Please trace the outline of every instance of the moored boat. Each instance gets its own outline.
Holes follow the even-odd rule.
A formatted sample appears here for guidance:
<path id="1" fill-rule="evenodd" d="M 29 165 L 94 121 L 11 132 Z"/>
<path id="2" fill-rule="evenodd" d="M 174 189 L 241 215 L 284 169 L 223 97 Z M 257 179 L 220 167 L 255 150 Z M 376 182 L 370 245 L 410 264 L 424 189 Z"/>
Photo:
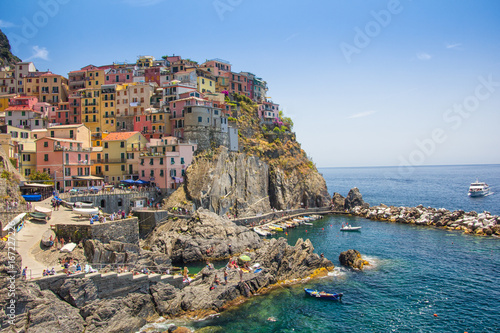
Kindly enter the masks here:
<path id="1" fill-rule="evenodd" d="M 265 237 L 266 236 L 271 235 L 271 233 L 262 229 L 258 227 L 254 227 L 253 230 L 258 234 Z"/>
<path id="2" fill-rule="evenodd" d="M 348 225 L 346 225 L 341 227 L 340 231 L 360 231 L 361 227 L 362 228 L 361 226 L 355 227 Z"/>
<path id="3" fill-rule="evenodd" d="M 312 297 L 330 300 L 334 300 L 341 301 L 342 299 L 343 294 L 341 293 L 327 293 L 323 291 L 319 291 L 311 289 L 305 288 L 304 289 L 305 293 L 310 296 Z"/>
<path id="4" fill-rule="evenodd" d="M 41 213 L 49 217 L 51 216 L 52 212 L 53 211 L 49 208 L 48 208 L 37 206 L 34 207 L 35 212 Z"/>
<path id="5" fill-rule="evenodd" d="M 477 179 L 476 182 L 472 183 L 471 184 L 468 192 L 469 196 L 474 197 L 479 197 L 487 195 L 489 192 L 489 185 L 483 182 L 479 182 Z"/>
<path id="6" fill-rule="evenodd" d="M 95 215 L 99 213 L 99 209 L 97 208 L 73 208 L 73 213 L 82 215 L 83 216 L 90 216 Z"/>
<path id="7" fill-rule="evenodd" d="M 44 221 L 45 221 L 50 217 L 46 215 L 46 214 L 34 211 L 36 212 L 30 212 L 30 217 L 33 219 Z"/>
<path id="8" fill-rule="evenodd" d="M 54 244 L 54 240 L 56 236 L 54 231 L 51 229 L 47 229 L 43 234 L 41 239 L 41 243 L 45 246 L 51 246 Z"/>
<path id="9" fill-rule="evenodd" d="M 3 229 L 3 231 L 6 231 L 12 228 L 15 228 L 23 219 L 27 214 L 28 213 L 22 213 L 18 215 L 6 225 L 5 226 Z"/>

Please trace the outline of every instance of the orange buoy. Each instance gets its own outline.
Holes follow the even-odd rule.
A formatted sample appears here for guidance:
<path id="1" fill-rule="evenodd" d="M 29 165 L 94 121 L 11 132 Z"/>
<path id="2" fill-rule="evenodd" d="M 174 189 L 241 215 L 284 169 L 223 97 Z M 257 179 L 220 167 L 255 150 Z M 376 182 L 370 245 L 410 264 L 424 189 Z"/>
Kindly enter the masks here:
<path id="1" fill-rule="evenodd" d="M 324 230 L 324 228 L 321 229 Z"/>
<path id="2" fill-rule="evenodd" d="M 304 231 L 307 233 L 307 230 Z"/>
<path id="3" fill-rule="evenodd" d="M 438 317 L 438 315 L 436 314 L 433 315 L 436 317 Z"/>

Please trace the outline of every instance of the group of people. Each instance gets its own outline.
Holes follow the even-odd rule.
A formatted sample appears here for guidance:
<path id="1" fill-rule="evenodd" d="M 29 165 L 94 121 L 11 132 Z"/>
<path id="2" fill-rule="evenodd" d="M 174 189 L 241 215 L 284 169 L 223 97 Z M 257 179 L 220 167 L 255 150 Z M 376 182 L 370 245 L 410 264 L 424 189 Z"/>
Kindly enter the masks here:
<path id="1" fill-rule="evenodd" d="M 6 211 L 17 211 L 19 206 L 19 202 L 15 200 L 5 200 L 5 203 L 4 201 Z M 28 210 L 30 210 L 29 208 Z"/>
<path id="2" fill-rule="evenodd" d="M 62 200 L 59 199 L 55 197 L 54 196 L 51 200 L 51 204 L 54 211 L 59 210 L 59 208 L 62 204 Z"/>
<path id="3" fill-rule="evenodd" d="M 50 269 L 48 268 L 43 270 L 42 276 L 46 276 L 55 275 L 56 273 L 55 269 L 54 268 L 53 266 L 52 269 Z"/>

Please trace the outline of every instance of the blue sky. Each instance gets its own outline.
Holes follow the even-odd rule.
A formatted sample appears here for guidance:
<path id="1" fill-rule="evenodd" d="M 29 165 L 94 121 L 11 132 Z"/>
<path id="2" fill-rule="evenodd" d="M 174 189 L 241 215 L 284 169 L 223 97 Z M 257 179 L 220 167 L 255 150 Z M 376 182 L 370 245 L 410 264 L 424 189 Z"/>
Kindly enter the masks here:
<path id="1" fill-rule="evenodd" d="M 308 154 L 319 167 L 351 166 L 400 166 L 410 168 L 415 165 L 500 163 L 500 19 L 500 1 L 434 1 L 426 0 L 374 1 L 346 0 L 314 1 L 213 0 L 203 1 L 133 0 L 86 1 L 66 0 L 4 1 L 0 5 L 0 27 L 9 38 L 15 54 L 24 60 L 34 61 L 38 69 L 65 75 L 88 64 L 102 65 L 122 61 L 134 62 L 139 54 L 158 57 L 174 54 L 202 62 L 207 59 L 220 58 L 231 61 L 234 71 L 250 71 L 264 78 L 268 83 L 273 101 L 281 104 L 285 114 L 294 120 L 297 137 Z"/>

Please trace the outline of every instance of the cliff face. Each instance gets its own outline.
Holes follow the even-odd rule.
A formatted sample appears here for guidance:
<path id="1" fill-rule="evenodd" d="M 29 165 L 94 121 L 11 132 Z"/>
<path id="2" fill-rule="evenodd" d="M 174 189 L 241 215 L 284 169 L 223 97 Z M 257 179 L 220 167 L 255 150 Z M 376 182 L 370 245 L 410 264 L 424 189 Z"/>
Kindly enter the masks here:
<path id="1" fill-rule="evenodd" d="M 16 62 L 20 62 L 22 60 L 17 57 L 11 53 L 11 47 L 8 39 L 4 33 L 0 30 L 0 68 L 1 68 L 14 65 Z"/>
<path id="2" fill-rule="evenodd" d="M 236 96 L 234 101 L 238 103 L 238 110 L 234 121 L 239 129 L 239 141 L 240 153 L 229 152 L 224 147 L 199 154 L 186 173 L 186 182 L 181 195 L 177 194 L 172 197 L 185 197 L 193 202 L 195 209 L 202 207 L 219 214 L 236 214 L 240 217 L 251 216 L 267 212 L 274 208 L 281 210 L 304 207 L 321 207 L 329 204 L 330 200 L 325 181 L 300 146 L 291 130 L 293 125 L 289 118 L 281 118 L 272 123 L 264 123 L 258 118 L 257 105 L 244 96 Z M 179 205 L 174 200 L 170 200 L 166 207 Z"/>

